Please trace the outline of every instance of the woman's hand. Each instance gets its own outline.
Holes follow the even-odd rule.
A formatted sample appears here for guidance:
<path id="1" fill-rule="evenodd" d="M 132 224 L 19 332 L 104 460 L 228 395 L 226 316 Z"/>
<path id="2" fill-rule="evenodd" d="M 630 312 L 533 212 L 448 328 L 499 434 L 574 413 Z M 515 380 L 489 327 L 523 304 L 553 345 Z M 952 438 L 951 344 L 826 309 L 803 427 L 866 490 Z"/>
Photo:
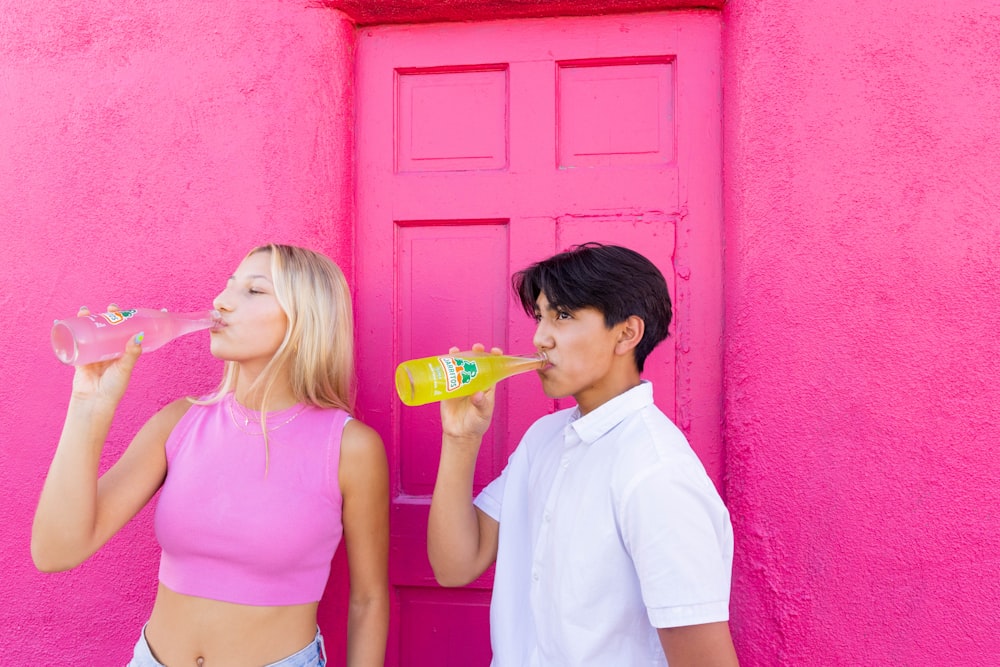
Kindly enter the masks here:
<path id="1" fill-rule="evenodd" d="M 72 396 L 77 399 L 108 402 L 117 405 L 123 397 L 136 362 L 142 351 L 141 341 L 134 338 L 127 343 L 123 356 L 115 360 L 98 362 L 75 367 L 72 388 Z M 77 316 L 87 316 L 90 312 L 87 307 L 81 307 Z M 114 304 L 110 304 L 107 312 L 116 312 L 119 308 Z"/>
<path id="2" fill-rule="evenodd" d="M 494 386 L 469 396 L 441 401 L 441 418 L 443 435 L 461 440 L 472 439 L 478 442 L 488 429 L 493 415 L 495 399 L 495 384 Z M 483 352 L 485 347 L 477 342 L 471 349 L 476 352 Z M 500 348 L 495 347 L 491 349 L 491 354 L 498 355 L 503 354 Z M 459 347 L 450 347 L 449 354 L 453 355 L 459 352 Z"/>

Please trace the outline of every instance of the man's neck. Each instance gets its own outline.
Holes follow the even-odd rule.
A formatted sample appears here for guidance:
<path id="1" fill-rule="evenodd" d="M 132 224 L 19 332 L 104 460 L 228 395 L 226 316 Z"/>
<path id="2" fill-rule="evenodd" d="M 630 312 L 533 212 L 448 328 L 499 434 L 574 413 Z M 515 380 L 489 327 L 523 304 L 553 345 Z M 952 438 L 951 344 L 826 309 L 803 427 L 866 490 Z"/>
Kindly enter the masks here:
<path id="1" fill-rule="evenodd" d="M 576 401 L 582 415 L 586 415 L 609 401 L 639 385 L 642 380 L 633 363 L 630 369 L 624 369 L 620 372 L 610 373 L 602 379 L 600 384 L 591 387 L 573 396 Z"/>

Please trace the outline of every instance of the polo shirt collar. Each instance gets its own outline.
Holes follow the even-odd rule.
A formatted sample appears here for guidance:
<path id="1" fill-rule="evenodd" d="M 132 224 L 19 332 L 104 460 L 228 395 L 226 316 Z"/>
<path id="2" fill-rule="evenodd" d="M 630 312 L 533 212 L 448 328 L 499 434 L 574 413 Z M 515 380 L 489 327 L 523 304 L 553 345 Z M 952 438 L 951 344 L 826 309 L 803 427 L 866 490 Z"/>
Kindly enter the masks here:
<path id="1" fill-rule="evenodd" d="M 581 441 L 588 444 L 594 442 L 603 436 L 632 414 L 652 404 L 653 400 L 652 384 L 644 379 L 639 385 L 613 398 L 584 416 L 580 415 L 579 407 L 575 408 L 571 413 L 569 426 L 574 430 Z"/>

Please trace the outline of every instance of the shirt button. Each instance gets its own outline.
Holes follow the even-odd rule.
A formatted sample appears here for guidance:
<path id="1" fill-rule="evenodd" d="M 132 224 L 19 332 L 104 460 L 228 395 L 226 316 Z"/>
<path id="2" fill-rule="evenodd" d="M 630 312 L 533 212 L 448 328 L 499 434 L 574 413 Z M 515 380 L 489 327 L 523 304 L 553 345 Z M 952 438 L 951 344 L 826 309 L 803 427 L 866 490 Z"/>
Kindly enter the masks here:
<path id="1" fill-rule="evenodd" d="M 545 522 L 550 522 L 551 520 L 551 514 L 547 512 L 546 512 L 543 517 Z"/>
<path id="2" fill-rule="evenodd" d="M 540 578 L 538 573 L 537 571 L 533 571 L 532 574 L 532 579 L 537 582 L 539 579 Z"/>

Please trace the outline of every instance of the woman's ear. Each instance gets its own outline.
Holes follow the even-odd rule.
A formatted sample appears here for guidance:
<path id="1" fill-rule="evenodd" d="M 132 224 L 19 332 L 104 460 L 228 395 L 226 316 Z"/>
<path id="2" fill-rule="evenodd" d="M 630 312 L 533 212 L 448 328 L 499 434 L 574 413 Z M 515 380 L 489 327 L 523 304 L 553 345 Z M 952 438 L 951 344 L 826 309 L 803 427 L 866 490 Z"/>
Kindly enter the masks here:
<path id="1" fill-rule="evenodd" d="M 641 341 L 644 334 L 644 320 L 638 316 L 632 315 L 619 325 L 619 335 L 615 350 L 616 354 L 625 354 L 631 352 L 638 344 Z"/>

